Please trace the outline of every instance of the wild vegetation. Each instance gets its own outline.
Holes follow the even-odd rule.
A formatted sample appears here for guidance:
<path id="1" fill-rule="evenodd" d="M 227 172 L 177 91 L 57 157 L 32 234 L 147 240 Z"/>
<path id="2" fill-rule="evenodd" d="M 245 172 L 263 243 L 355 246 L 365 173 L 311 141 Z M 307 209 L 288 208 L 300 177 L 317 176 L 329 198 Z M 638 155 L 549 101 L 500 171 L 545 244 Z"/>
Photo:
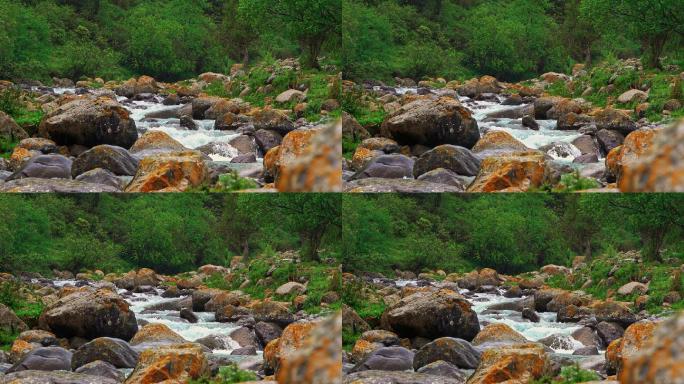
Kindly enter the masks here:
<path id="1" fill-rule="evenodd" d="M 252 0 L 202 1 L 116 0 L 88 1 L 73 0 L 19 1 L 1 0 L 0 6 L 0 78 L 49 81 L 52 76 L 77 80 L 83 77 L 99 77 L 109 80 L 129 78 L 133 75 L 149 75 L 161 80 L 170 81 L 190 78 L 208 71 L 227 73 L 232 63 L 246 63 L 258 61 L 266 57 L 285 57 L 302 56 L 310 67 L 319 67 L 316 57 L 325 56 L 327 64 L 339 60 L 339 0 L 321 0 L 302 2 L 275 2 Z"/>
<path id="2" fill-rule="evenodd" d="M 552 71 L 568 73 L 574 63 L 592 64 L 612 55 L 620 57 L 643 57 L 649 68 L 661 68 L 668 63 L 681 64 L 684 54 L 682 50 L 684 11 L 677 0 L 628 2 L 613 0 L 575 0 L 569 1 L 547 0 L 453 0 L 407 1 L 385 0 L 376 1 L 358 0 L 343 0 L 342 5 L 343 68 L 346 78 L 357 80 L 391 80 L 393 76 L 421 79 L 425 77 L 439 77 L 462 80 L 478 75 L 491 75 L 505 81 L 518 81 Z"/>
<path id="3" fill-rule="evenodd" d="M 125 272 L 134 268 L 149 267 L 161 273 L 177 273 L 195 269 L 204 264 L 226 265 L 234 255 L 250 256 L 284 250 L 300 250 L 304 261 L 312 262 L 338 256 L 340 223 L 338 197 L 325 194 L 269 196 L 243 195 L 213 196 L 187 194 L 175 196 L 141 196 L 128 198 L 110 195 L 65 197 L 55 196 L 0 196 L 0 215 L 4 218 L 0 228 L 0 268 L 4 271 L 40 272 L 49 275 L 53 269 L 74 271 L 98 269 L 107 272 Z"/>
<path id="4" fill-rule="evenodd" d="M 574 255 L 599 256 L 610 250 L 641 250 L 647 262 L 660 263 L 671 258 L 681 261 L 684 257 L 684 245 L 682 241 L 684 197 L 677 194 L 639 194 L 619 196 L 598 194 L 576 195 L 570 194 L 540 195 L 493 195 L 463 196 L 450 194 L 410 196 L 392 195 L 376 196 L 344 195 L 342 207 L 344 240 L 342 257 L 344 270 L 378 272 L 393 274 L 393 270 L 409 270 L 419 272 L 440 269 L 449 272 L 467 272 L 478 267 L 489 267 L 505 273 L 519 273 L 537 269 L 546 264 L 568 265 Z"/>

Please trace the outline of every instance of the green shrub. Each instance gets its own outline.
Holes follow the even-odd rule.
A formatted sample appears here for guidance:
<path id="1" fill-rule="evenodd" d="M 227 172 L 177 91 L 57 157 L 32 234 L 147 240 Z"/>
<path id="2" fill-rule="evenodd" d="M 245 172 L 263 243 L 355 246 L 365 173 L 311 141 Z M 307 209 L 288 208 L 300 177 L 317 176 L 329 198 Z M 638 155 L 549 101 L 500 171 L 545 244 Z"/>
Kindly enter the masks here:
<path id="1" fill-rule="evenodd" d="M 220 175 L 218 181 L 215 191 L 220 192 L 229 192 L 258 188 L 258 184 L 254 181 L 250 179 L 241 177 L 235 172 L 231 172 L 226 174 Z"/>
<path id="2" fill-rule="evenodd" d="M 6 113 L 11 116 L 17 115 L 22 112 L 24 108 L 24 104 L 21 100 L 22 92 L 18 87 L 9 87 L 3 90 L 0 90 L 0 110 Z"/>
<path id="3" fill-rule="evenodd" d="M 584 178 L 580 176 L 578 172 L 573 172 L 561 176 L 561 180 L 556 188 L 556 192 L 571 192 L 585 190 L 590 189 L 597 188 L 601 185 L 595 180 L 590 178 Z"/>
<path id="4" fill-rule="evenodd" d="M 236 365 L 231 365 L 227 366 L 219 367 L 219 371 L 216 377 L 210 379 L 206 378 L 190 381 L 190 384 L 233 384 L 258 380 L 258 377 L 253 372 L 239 369 Z"/>

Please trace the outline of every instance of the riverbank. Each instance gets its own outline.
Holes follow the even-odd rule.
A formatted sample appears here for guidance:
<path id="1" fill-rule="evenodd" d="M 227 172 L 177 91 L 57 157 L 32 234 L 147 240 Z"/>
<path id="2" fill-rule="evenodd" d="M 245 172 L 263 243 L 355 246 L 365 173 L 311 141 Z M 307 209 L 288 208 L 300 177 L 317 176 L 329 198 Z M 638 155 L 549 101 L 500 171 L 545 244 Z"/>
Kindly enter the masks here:
<path id="1" fill-rule="evenodd" d="M 0 116 L 0 141 L 4 159 L 0 159 L 0 190 L 7 192 L 149 192 L 260 190 L 265 191 L 336 191 L 339 187 L 339 81 L 334 72 L 315 72 L 302 70 L 297 59 L 287 59 L 268 65 L 256 65 L 248 69 L 234 64 L 230 74 L 205 73 L 194 79 L 173 83 L 164 83 L 147 76 L 122 82 L 91 79 L 74 82 L 68 79 L 54 79 L 52 88 L 36 82 L 15 85 L 6 81 L 0 84 L 3 109 L 18 119 L 18 123 L 5 113 Z"/>
<path id="2" fill-rule="evenodd" d="M 159 377 L 182 382 L 215 383 L 261 380 L 268 382 L 296 383 L 314 376 L 321 382 L 339 381 L 340 317 L 334 315 L 339 307 L 339 274 L 334 266 L 301 263 L 296 252 L 289 252 L 274 260 L 234 258 L 228 267 L 206 265 L 193 272 L 171 276 L 158 274 L 150 269 L 135 270 L 125 274 L 105 274 L 100 271 L 75 274 L 57 270 L 51 279 L 36 274 L 2 275 L 2 315 L 0 321 L 5 352 L 1 352 L 3 381 L 64 380 L 76 383 L 144 383 Z"/>
<path id="3" fill-rule="evenodd" d="M 345 190 L 355 192 L 488 192 L 600 190 L 605 191 L 680 191 L 684 186 L 676 173 L 683 160 L 678 156 L 669 156 L 684 131 L 683 127 L 673 124 L 684 115 L 681 67 L 659 72 L 645 71 L 639 60 L 632 59 L 585 68 L 578 64 L 571 74 L 547 73 L 536 79 L 515 83 L 506 83 L 489 76 L 464 81 L 395 79 L 394 86 L 372 81 L 362 84 L 344 81 L 343 136 Z"/>
<path id="4" fill-rule="evenodd" d="M 419 273 L 398 270 L 391 279 L 378 274 L 344 273 L 343 278 L 345 288 L 343 318 L 343 334 L 345 383 L 372 383 L 379 377 L 392 378 L 393 382 L 468 383 L 500 382 L 503 378 L 517 382 L 566 383 L 597 381 L 629 383 L 654 382 L 659 369 L 679 364 L 679 356 L 669 347 L 678 344 L 672 336 L 681 331 L 682 315 L 676 313 L 683 303 L 681 295 L 682 263 L 661 263 L 656 268 L 644 262 L 635 251 L 588 260 L 584 257 L 575 257 L 571 267 L 548 265 L 535 272 L 514 276 L 501 274 L 492 269 L 485 268 L 464 274 L 435 271 Z M 661 372 L 660 380 L 670 382 L 675 378 Z M 650 359 L 656 353 L 659 360 Z"/>

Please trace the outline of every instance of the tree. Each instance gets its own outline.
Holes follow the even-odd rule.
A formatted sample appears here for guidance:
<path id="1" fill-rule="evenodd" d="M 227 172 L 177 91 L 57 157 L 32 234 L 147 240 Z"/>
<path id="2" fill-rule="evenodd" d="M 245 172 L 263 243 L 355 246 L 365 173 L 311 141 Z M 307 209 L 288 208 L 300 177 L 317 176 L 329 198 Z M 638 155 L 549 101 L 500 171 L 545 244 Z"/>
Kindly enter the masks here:
<path id="1" fill-rule="evenodd" d="M 684 37 L 684 7 L 681 0 L 640 0 L 636 1 L 620 0 L 583 0 L 581 6 L 582 13 L 598 28 L 604 30 L 620 30 L 641 42 L 647 55 L 647 65 L 652 68 L 661 68 L 660 59 L 668 42 L 672 41 L 676 37 Z"/>
<path id="2" fill-rule="evenodd" d="M 293 39 L 299 42 L 304 52 L 305 62 L 309 68 L 319 68 L 318 59 L 326 42 L 339 40 L 341 17 L 341 0 L 240 0 L 239 7 L 240 13 L 246 17 L 255 28 L 267 31 L 271 29 L 282 29 Z"/>
<path id="3" fill-rule="evenodd" d="M 549 2 L 536 0 L 514 0 L 505 2 L 494 1 L 484 2 L 471 11 L 466 21 L 467 29 L 467 42 L 466 55 L 472 66 L 481 73 L 493 75 L 499 78 L 514 80 L 532 76 L 543 71 L 562 70 L 567 63 L 563 50 L 554 36 L 558 33 L 558 27 L 554 20 L 546 14 Z"/>

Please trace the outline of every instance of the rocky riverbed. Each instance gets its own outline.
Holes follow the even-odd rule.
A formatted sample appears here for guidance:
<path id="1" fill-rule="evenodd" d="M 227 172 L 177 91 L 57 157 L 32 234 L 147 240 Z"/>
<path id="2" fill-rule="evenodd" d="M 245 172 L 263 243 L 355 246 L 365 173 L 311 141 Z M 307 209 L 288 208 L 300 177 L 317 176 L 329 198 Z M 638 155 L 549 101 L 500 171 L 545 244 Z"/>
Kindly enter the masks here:
<path id="1" fill-rule="evenodd" d="M 340 189 L 341 155 L 340 124 L 327 115 L 336 108 L 336 100 L 329 100 L 317 111 L 320 116 L 311 121 L 300 116 L 306 105 L 308 88 L 290 89 L 268 97 L 270 83 L 253 92 L 245 82 L 246 75 L 241 66 L 236 66 L 230 75 L 207 73 L 185 82 L 163 83 L 145 75 L 125 82 L 105 82 L 100 79 L 75 83 L 65 79 L 55 79 L 55 87 L 21 84 L 20 97 L 27 107 L 42 111 L 45 115 L 37 125 L 20 127 L 7 115 L 0 111 L 0 140 L 17 143 L 8 159 L 0 159 L 0 192 L 171 192 L 193 190 L 225 190 L 248 189 L 268 191 L 335 191 Z M 223 95 L 231 89 L 243 89 L 242 96 L 255 92 L 264 94 L 268 104 L 258 108 L 238 97 L 211 96 L 205 92 L 218 87 Z M 282 72 L 297 73 L 299 67 L 297 61 L 284 61 L 272 68 L 271 82 Z M 17 88 L 11 82 L 0 82 L 0 91 Z"/>
<path id="2" fill-rule="evenodd" d="M 357 109 L 384 113 L 384 121 L 359 124 L 351 113 L 343 116 L 343 136 L 347 143 L 356 143 L 344 166 L 345 190 L 353 192 L 509 192 L 543 190 L 572 190 L 578 188 L 574 180 L 586 180 L 580 188 L 609 191 L 683 191 L 684 183 L 679 172 L 684 164 L 681 145 L 684 125 L 675 122 L 653 123 L 642 116 L 649 107 L 647 91 L 635 89 L 626 92 L 606 107 L 598 107 L 583 98 L 571 98 L 551 95 L 551 89 L 560 85 L 568 89 L 579 86 L 587 72 L 579 65 L 571 75 L 550 73 L 524 83 L 506 83 L 488 75 L 463 82 L 438 79 L 416 83 L 410 79 L 395 79 L 397 86 L 344 82 L 345 92 L 353 94 Z M 681 108 L 675 99 L 666 108 Z M 587 95 L 611 92 L 587 90 Z M 637 64 L 627 61 L 623 66 L 631 68 Z M 637 104 L 634 111 L 621 106 Z M 674 80 L 675 87 L 682 83 Z M 667 115 L 672 111 L 662 110 Z"/>
<path id="3" fill-rule="evenodd" d="M 542 379 L 551 380 L 564 370 L 572 369 L 589 373 L 598 381 L 619 383 L 675 383 L 681 373 L 683 344 L 675 335 L 683 330 L 684 315 L 653 316 L 627 302 L 612 299 L 598 300 L 581 291 L 570 291 L 550 287 L 543 282 L 559 274 L 569 275 L 586 267 L 579 258 L 574 269 L 549 264 L 530 277 L 506 276 L 487 268 L 466 274 L 424 273 L 418 276 L 410 272 L 397 272 L 397 277 L 392 279 L 370 275 L 344 275 L 344 283 L 355 287 L 356 295 L 372 303 L 382 302 L 386 308 L 380 315 L 362 318 L 349 306 L 343 310 L 345 338 L 355 334 L 343 356 L 344 383 L 524 383 Z M 642 283 L 632 282 L 620 287 L 619 293 L 627 295 L 648 290 Z M 650 358 L 657 354 L 658 360 Z"/>
<path id="4" fill-rule="evenodd" d="M 18 333 L 8 352 L 1 352 L 0 383 L 127 383 L 188 382 L 193 379 L 218 380 L 226 368 L 268 383 L 340 382 L 341 318 L 332 311 L 311 315 L 297 309 L 290 303 L 267 299 L 253 299 L 243 292 L 208 288 L 202 283 L 205 279 L 231 276 L 239 267 L 230 268 L 208 265 L 189 275 L 179 276 L 160 275 L 149 269 L 141 269 L 122 275 L 105 275 L 98 272 L 74 275 L 60 271 L 56 280 L 27 275 L 18 279 L 8 274 L 2 275 L 2 284 L 14 284 L 18 295 L 32 296 L 46 306 L 38 318 L 28 323 L 17 317 L 8 307 L 0 306 L 0 327 L 5 334 Z M 277 294 L 300 296 L 305 294 L 307 286 L 292 282 L 273 289 Z"/>

